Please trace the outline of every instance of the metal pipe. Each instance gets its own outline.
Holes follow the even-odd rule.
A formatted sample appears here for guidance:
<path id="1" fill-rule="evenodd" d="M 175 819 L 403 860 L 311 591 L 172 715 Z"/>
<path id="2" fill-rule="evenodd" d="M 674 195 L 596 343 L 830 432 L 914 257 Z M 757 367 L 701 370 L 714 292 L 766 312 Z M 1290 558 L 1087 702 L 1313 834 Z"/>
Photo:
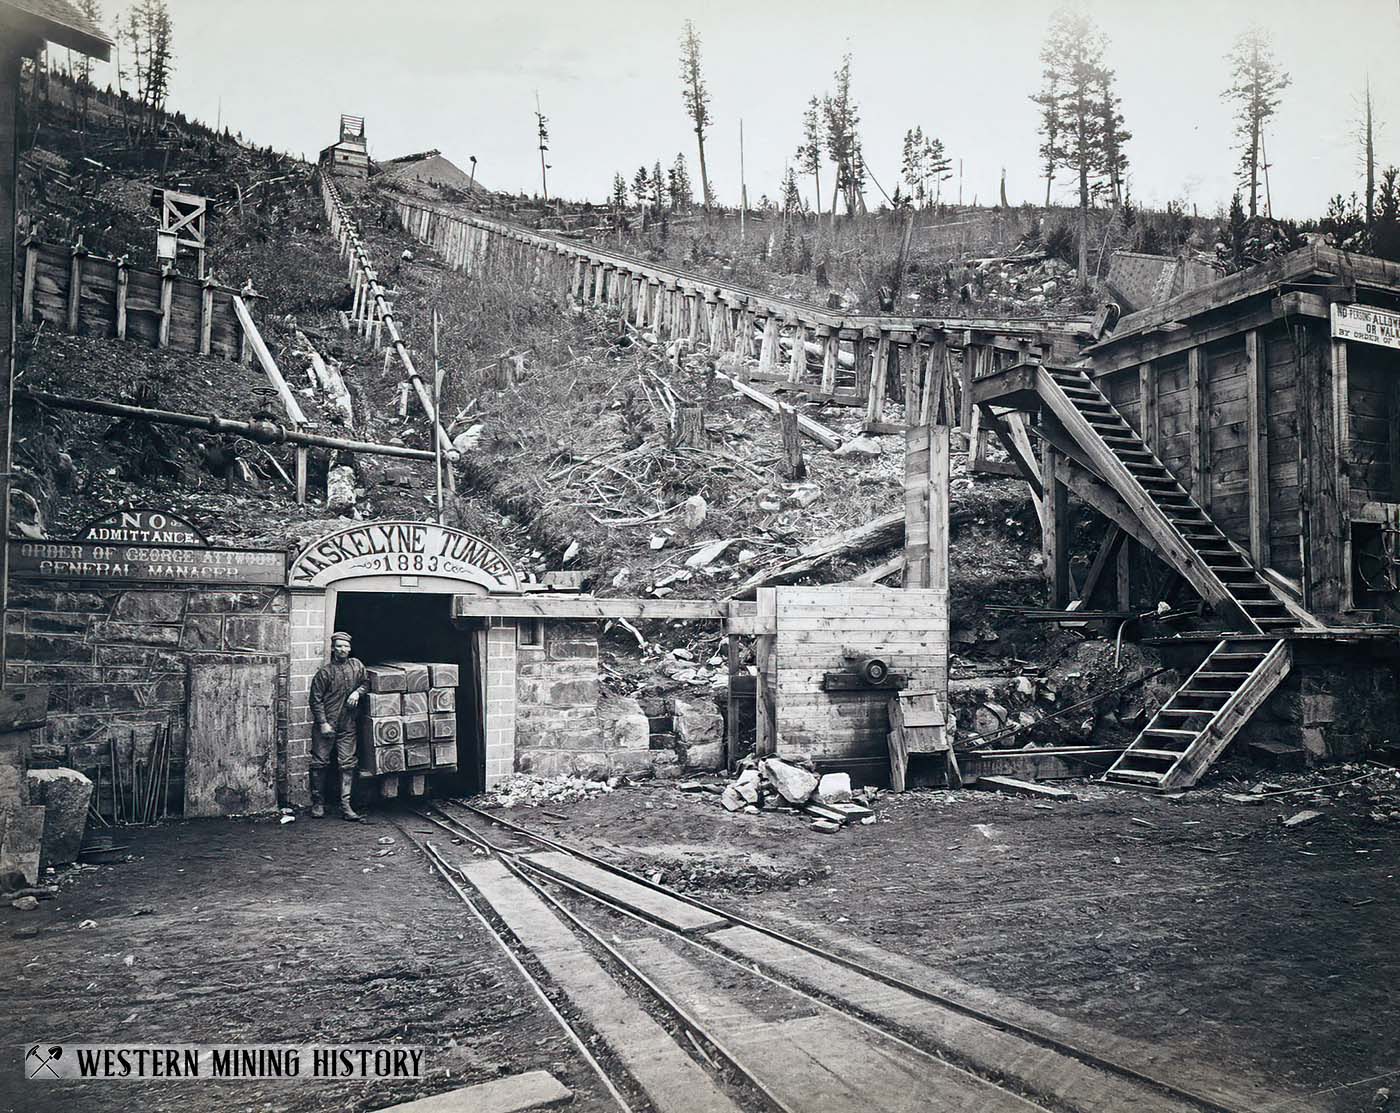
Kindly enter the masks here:
<path id="1" fill-rule="evenodd" d="M 429 450 L 343 439 L 289 429 L 271 421 L 244 421 L 155 409 L 102 400 L 77 398 L 31 389 L 16 390 L 17 395 L 54 408 L 174 425 L 242 436 L 259 443 L 270 444 L 282 443 L 329 448 L 370 455 L 377 455 L 431 461 L 435 454 Z"/>

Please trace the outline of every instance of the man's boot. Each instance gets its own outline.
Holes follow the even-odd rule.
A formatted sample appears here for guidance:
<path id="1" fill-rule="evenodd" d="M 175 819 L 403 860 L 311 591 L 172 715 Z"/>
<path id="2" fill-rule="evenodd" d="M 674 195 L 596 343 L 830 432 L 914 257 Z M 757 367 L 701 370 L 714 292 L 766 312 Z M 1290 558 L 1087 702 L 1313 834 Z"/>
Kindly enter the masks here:
<path id="1" fill-rule="evenodd" d="M 326 771 L 319 767 L 310 769 L 310 792 L 311 806 L 310 815 L 314 818 L 321 818 L 325 816 L 324 803 L 324 777 Z"/>
<path id="2" fill-rule="evenodd" d="M 360 821 L 362 817 L 354 811 L 351 805 L 351 793 L 356 773 L 352 770 L 340 772 L 340 806 L 342 818 L 348 821 Z"/>

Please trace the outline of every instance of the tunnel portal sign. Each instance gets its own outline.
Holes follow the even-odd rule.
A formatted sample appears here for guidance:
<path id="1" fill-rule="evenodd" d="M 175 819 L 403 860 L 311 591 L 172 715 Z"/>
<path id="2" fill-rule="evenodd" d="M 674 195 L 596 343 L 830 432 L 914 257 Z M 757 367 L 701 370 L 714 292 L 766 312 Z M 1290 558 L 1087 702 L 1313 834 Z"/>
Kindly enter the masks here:
<path id="1" fill-rule="evenodd" d="M 1361 342 L 1400 350 L 1400 313 L 1363 305 L 1332 303 L 1332 338 L 1350 341 Z"/>
<path id="2" fill-rule="evenodd" d="M 378 575 L 439 577 L 475 583 L 490 591 L 514 593 L 521 591 L 518 577 L 509 559 L 483 540 L 460 530 L 425 522 L 391 521 L 362 524 L 334 533 L 316 541 L 295 558 L 288 577 L 291 588 L 324 586 L 347 578 Z"/>

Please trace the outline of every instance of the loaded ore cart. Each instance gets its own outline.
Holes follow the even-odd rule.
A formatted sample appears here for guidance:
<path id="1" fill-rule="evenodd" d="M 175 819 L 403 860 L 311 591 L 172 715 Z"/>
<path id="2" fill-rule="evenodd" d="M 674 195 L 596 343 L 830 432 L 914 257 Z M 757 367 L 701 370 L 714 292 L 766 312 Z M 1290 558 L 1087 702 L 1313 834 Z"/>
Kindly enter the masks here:
<path id="1" fill-rule="evenodd" d="M 398 797 L 402 778 L 409 778 L 409 794 L 422 795 L 428 775 L 457 774 L 457 700 L 460 671 L 457 663 L 392 661 L 367 667 L 369 690 L 361 704 L 359 732 L 361 778 L 375 777 L 380 797 Z"/>

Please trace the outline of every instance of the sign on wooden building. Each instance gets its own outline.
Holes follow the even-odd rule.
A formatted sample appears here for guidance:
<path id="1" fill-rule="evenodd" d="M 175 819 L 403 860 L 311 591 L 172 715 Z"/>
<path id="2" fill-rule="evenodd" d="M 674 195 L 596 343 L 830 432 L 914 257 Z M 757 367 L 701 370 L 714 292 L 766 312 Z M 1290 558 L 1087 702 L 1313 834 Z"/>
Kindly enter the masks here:
<path id="1" fill-rule="evenodd" d="M 1400 313 L 1364 305 L 1333 303 L 1331 307 L 1331 332 L 1334 339 L 1366 343 L 1400 350 Z"/>

